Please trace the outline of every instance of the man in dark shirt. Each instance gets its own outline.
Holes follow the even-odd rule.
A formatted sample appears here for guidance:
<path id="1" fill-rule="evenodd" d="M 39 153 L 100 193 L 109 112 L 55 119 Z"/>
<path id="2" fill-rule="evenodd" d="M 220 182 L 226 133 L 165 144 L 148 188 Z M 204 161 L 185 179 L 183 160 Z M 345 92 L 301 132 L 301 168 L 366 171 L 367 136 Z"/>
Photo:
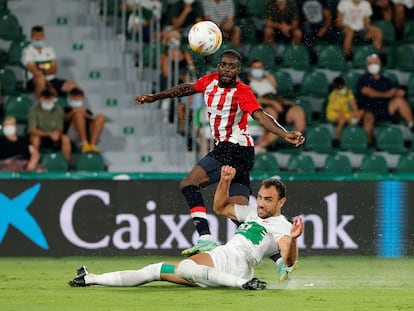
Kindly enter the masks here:
<path id="1" fill-rule="evenodd" d="M 16 118 L 7 116 L 3 122 L 3 134 L 0 138 L 0 160 L 2 169 L 13 170 L 24 170 L 31 171 L 35 170 L 40 157 L 37 149 L 29 143 L 29 140 L 25 137 L 17 136 Z"/>

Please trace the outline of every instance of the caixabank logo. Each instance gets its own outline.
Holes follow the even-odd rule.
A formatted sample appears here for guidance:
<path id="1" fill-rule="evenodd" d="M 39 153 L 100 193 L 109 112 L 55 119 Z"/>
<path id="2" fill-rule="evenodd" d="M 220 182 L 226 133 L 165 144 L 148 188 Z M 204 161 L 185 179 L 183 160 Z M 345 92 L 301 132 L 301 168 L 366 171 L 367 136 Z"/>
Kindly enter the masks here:
<path id="1" fill-rule="evenodd" d="M 1 244 L 11 225 L 34 243 L 41 248 L 47 250 L 49 246 L 44 234 L 38 223 L 28 210 L 29 207 L 41 189 L 41 184 L 36 184 L 36 185 L 24 191 L 12 199 L 0 192 L 0 244 Z"/>

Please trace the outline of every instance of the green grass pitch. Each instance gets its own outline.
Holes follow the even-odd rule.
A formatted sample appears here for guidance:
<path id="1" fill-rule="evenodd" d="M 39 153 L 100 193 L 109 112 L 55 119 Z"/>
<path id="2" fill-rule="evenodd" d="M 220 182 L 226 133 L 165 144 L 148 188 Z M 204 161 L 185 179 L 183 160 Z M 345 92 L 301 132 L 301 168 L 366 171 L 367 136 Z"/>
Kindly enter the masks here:
<path id="1" fill-rule="evenodd" d="M 66 284 L 74 275 L 76 268 L 86 264 L 90 272 L 99 273 L 120 270 L 139 268 L 147 264 L 164 260 L 177 260 L 181 258 L 139 257 L 81 257 L 59 258 L 2 258 L 0 260 L 0 307 L 2 311 L 33 310 L 62 310 L 81 311 L 126 310 L 160 311 L 169 310 L 217 310 L 221 311 L 244 310 L 281 310 L 286 311 L 319 310 L 385 310 L 414 310 L 414 257 L 399 259 L 383 259 L 368 257 L 301 257 L 299 263 L 299 268 L 288 282 L 280 283 L 276 280 L 276 273 L 272 262 L 268 259 L 256 269 L 256 276 L 268 282 L 268 289 L 264 291 L 246 291 L 224 288 L 214 289 L 190 288 L 165 282 L 156 282 L 139 287 L 120 288 L 95 286 L 84 288 L 72 288 Z"/>

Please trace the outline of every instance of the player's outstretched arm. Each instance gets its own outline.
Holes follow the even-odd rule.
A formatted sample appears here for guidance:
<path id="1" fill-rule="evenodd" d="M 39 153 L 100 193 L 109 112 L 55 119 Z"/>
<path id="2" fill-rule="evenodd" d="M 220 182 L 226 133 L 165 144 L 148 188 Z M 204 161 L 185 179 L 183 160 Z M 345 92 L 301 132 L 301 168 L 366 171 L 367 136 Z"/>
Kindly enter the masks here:
<path id="1" fill-rule="evenodd" d="M 303 219 L 298 216 L 294 218 L 290 233 L 290 237 L 287 243 L 283 243 L 279 244 L 280 249 L 280 253 L 284 262 L 288 267 L 292 266 L 296 262 L 298 255 L 298 251 L 296 243 L 296 239 L 303 233 L 304 227 Z"/>
<path id="2" fill-rule="evenodd" d="M 152 94 L 148 94 L 140 95 L 135 98 L 135 104 L 139 105 L 142 104 L 146 103 L 150 103 L 163 99 L 167 98 L 180 97 L 192 95 L 197 92 L 194 89 L 194 84 L 192 83 L 183 83 L 167 90 L 162 91 L 158 93 Z"/>
<path id="3" fill-rule="evenodd" d="M 301 132 L 297 131 L 288 131 L 276 120 L 270 115 L 262 110 L 258 110 L 253 113 L 253 118 L 257 121 L 266 129 L 276 135 L 283 138 L 283 139 L 297 147 L 303 144 L 305 139 Z"/>
<path id="4" fill-rule="evenodd" d="M 232 219 L 236 219 L 234 211 L 234 204 L 231 203 L 229 195 L 229 191 L 230 185 L 236 173 L 236 169 L 230 166 L 224 165 L 221 170 L 221 177 L 216 190 L 214 197 L 214 207 L 213 205 L 214 210 L 218 215 L 222 215 L 228 217 Z"/>

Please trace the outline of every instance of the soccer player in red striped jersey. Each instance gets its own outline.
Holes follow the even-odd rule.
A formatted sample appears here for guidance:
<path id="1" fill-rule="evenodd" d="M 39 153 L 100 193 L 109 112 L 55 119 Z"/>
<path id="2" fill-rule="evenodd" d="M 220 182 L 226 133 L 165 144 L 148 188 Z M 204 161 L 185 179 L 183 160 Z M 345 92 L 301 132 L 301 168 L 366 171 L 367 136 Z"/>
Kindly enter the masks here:
<path id="1" fill-rule="evenodd" d="M 296 146 L 303 144 L 305 138 L 300 131 L 287 131 L 272 117 L 263 111 L 250 87 L 240 81 L 239 76 L 241 69 L 242 57 L 236 50 L 224 50 L 220 56 L 216 72 L 202 76 L 196 83 L 184 83 L 158 93 L 141 95 L 137 96 L 135 100 L 136 104 L 150 103 L 167 98 L 189 96 L 198 93 L 203 93 L 208 115 L 211 131 L 215 140 L 214 149 L 201 159 L 184 179 L 180 183 L 180 188 L 188 204 L 193 222 L 199 235 L 199 240 L 196 245 L 181 252 L 185 256 L 189 256 L 215 248 L 217 244 L 213 239 L 210 231 L 205 204 L 200 189 L 209 185 L 217 183 L 220 179 L 222 165 L 228 165 L 234 167 L 237 173 L 231 184 L 229 193 L 233 204 L 247 205 L 251 193 L 250 182 L 250 173 L 254 164 L 254 142 L 248 130 L 248 116 L 250 115 L 266 129 L 290 143 Z"/>

